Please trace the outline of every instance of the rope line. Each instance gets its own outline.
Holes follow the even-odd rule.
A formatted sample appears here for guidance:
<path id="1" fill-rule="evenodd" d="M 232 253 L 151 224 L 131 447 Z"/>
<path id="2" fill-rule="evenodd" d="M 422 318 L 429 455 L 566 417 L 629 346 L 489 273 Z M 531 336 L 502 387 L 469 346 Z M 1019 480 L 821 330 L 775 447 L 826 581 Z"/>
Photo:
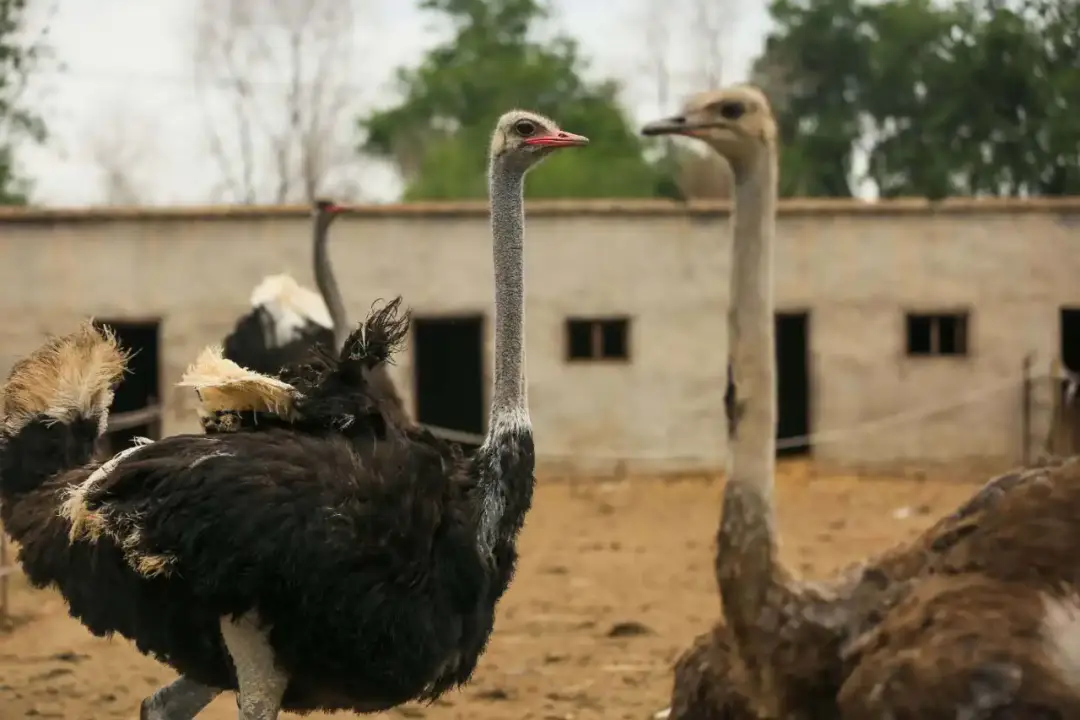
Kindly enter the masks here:
<path id="1" fill-rule="evenodd" d="M 1013 377 L 993 384 L 989 384 L 977 391 L 971 392 L 949 402 L 936 404 L 901 412 L 845 428 L 838 428 L 805 435 L 786 438 L 777 442 L 777 449 L 793 448 L 809 444 L 816 445 L 840 441 L 873 430 L 904 425 L 923 420 L 938 414 L 961 408 L 1006 390 L 1021 386 L 1026 381 L 1022 378 Z M 1054 377 L 1048 373 L 1040 376 L 1030 376 L 1029 381 Z"/>
<path id="2" fill-rule="evenodd" d="M 936 415 L 965 407 L 1008 390 L 1020 387 L 1026 380 L 1021 377 L 1009 377 L 964 394 L 949 401 L 915 408 L 847 427 L 829 429 L 804 435 L 783 438 L 775 444 L 778 450 L 840 442 L 859 435 L 881 429 L 906 425 L 922 421 Z M 674 459 L 667 455 L 633 456 L 622 454 L 582 456 L 584 455 L 538 455 L 538 459 L 553 460 L 602 460 L 606 461 L 665 460 Z M 483 443 L 485 436 L 429 424 L 420 425 L 437 436 L 453 442 L 478 445 Z M 1048 373 L 1028 376 L 1027 382 L 1056 378 L 1073 382 L 1073 376 L 1066 372 Z"/>

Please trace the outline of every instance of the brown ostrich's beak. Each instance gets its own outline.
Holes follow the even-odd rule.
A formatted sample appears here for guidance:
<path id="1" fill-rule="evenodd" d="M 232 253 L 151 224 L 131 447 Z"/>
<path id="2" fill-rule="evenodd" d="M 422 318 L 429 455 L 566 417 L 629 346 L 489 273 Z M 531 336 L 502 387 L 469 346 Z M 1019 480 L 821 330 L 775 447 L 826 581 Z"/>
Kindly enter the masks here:
<path id="1" fill-rule="evenodd" d="M 685 115 L 676 115 L 670 117 L 657 120 L 648 123 L 642 127 L 640 131 L 643 136 L 654 136 L 678 134 L 686 134 L 693 131 L 695 128 L 687 123 Z"/>
<path id="2" fill-rule="evenodd" d="M 590 141 L 587 137 L 564 131 L 559 131 L 555 134 L 529 138 L 524 140 L 524 144 L 528 145 L 550 147 L 578 147 L 588 145 Z"/>

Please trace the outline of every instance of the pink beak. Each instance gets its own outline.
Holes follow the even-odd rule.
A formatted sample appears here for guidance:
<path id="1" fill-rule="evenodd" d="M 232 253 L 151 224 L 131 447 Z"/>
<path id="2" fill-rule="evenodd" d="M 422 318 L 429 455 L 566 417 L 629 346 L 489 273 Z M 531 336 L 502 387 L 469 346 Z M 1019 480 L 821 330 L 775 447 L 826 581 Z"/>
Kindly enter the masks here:
<path id="1" fill-rule="evenodd" d="M 554 134 L 529 138 L 524 140 L 524 144 L 537 146 L 558 147 L 569 147 L 584 146 L 589 144 L 589 140 L 587 137 L 563 131 L 559 131 Z"/>

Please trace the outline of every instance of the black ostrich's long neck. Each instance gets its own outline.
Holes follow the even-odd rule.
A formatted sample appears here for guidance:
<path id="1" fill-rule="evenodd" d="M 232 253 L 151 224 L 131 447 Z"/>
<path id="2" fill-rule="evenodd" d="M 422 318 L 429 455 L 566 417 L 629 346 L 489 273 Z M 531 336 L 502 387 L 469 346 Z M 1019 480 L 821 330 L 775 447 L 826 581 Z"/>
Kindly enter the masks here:
<path id="1" fill-rule="evenodd" d="M 487 437 L 476 458 L 483 497 L 478 542 L 487 553 L 497 550 L 499 545 L 510 542 L 520 528 L 531 501 L 535 460 L 524 373 L 524 281 L 523 272 L 524 204 L 523 199 L 524 169 L 495 159 L 491 163 L 489 179 L 495 284 L 495 345 L 494 380 Z"/>
<path id="2" fill-rule="evenodd" d="M 328 308 L 332 323 L 336 350 L 343 346 L 348 334 L 348 322 L 343 299 L 329 260 L 327 247 L 329 227 L 334 217 L 323 211 L 318 211 L 314 225 L 314 269 L 316 284 Z"/>

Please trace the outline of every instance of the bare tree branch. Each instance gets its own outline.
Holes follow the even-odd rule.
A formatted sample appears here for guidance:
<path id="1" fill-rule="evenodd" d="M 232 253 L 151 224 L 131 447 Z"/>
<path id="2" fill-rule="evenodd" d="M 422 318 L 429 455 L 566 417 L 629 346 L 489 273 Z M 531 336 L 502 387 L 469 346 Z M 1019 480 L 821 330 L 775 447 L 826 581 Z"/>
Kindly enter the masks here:
<path id="1" fill-rule="evenodd" d="M 741 18 L 741 0 L 640 0 L 638 20 L 642 25 L 646 61 L 634 69 L 636 74 L 644 73 L 650 86 L 650 98 L 665 108 L 689 93 L 719 87 L 732 79 L 724 76 L 728 57 L 725 49 L 731 47 Z"/>
<path id="2" fill-rule="evenodd" d="M 137 113 L 120 101 L 102 104 L 103 110 L 96 114 L 81 136 L 80 150 L 100 176 L 101 204 L 108 206 L 141 206 L 154 204 L 154 199 L 150 189 L 153 185 L 151 171 L 157 164 L 152 156 L 154 145 L 149 131 L 150 123 L 139 120 Z"/>
<path id="3" fill-rule="evenodd" d="M 638 82 L 643 75 L 648 84 L 649 101 L 656 103 L 658 113 L 671 113 L 682 97 L 690 93 L 720 87 L 726 80 L 723 75 L 725 60 L 724 47 L 729 46 L 735 24 L 739 0 L 644 0 L 642 15 L 645 58 L 638 70 Z M 682 143 L 671 137 L 660 143 L 661 161 L 684 198 L 724 198 L 730 195 L 731 183 L 730 172 L 723 160 L 711 152 L 702 152 L 692 144 Z"/>
<path id="4" fill-rule="evenodd" d="M 223 197 L 213 198 L 217 200 L 231 199 L 237 202 L 250 204 L 256 201 L 253 184 L 254 172 L 252 166 L 250 96 L 244 80 L 236 71 L 235 63 L 236 41 L 228 27 L 242 23 L 234 4 L 230 3 L 227 9 L 229 24 L 224 28 L 215 23 L 212 17 L 200 16 L 197 28 L 195 58 L 196 86 L 204 85 L 212 90 L 222 90 L 227 109 L 231 111 L 230 119 L 235 125 L 237 151 L 235 159 L 230 152 L 230 143 L 225 135 L 225 128 L 230 126 L 219 117 L 214 117 L 211 107 L 203 96 L 204 123 L 208 134 L 208 148 L 222 176 L 218 190 Z"/>
<path id="5" fill-rule="evenodd" d="M 735 24 L 737 20 L 738 0 L 689 0 L 694 7 L 689 15 L 692 19 L 689 31 L 694 62 L 693 81 L 699 90 L 715 89 L 724 85 L 725 47 L 729 46 Z"/>
<path id="6" fill-rule="evenodd" d="M 356 30 L 354 4 L 359 0 L 200 0 L 195 26 L 194 69 L 206 126 L 208 148 L 220 174 L 223 199 L 241 203 L 310 201 L 322 193 L 354 197 L 358 186 L 354 178 L 357 164 L 352 125 L 359 109 L 357 93 L 350 85 Z"/>
<path id="7" fill-rule="evenodd" d="M 671 59 L 671 43 L 669 21 L 669 13 L 666 7 L 666 3 L 661 0 L 648 0 L 645 33 L 649 73 L 655 83 L 656 101 L 658 107 L 665 108 L 671 104 L 671 88 L 673 81 L 673 71 Z"/>

